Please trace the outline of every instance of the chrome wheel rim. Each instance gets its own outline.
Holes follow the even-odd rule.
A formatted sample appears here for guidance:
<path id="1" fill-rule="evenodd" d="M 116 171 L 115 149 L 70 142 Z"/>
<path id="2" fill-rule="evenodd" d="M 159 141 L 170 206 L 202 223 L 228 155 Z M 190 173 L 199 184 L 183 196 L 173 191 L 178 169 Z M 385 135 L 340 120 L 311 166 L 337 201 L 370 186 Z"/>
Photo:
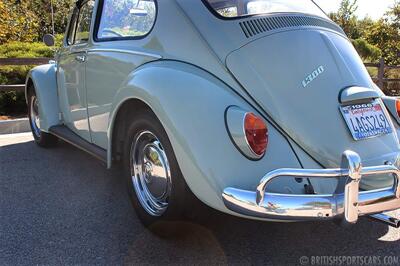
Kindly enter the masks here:
<path id="1" fill-rule="evenodd" d="M 32 128 L 33 133 L 38 137 L 40 137 L 41 133 L 40 126 L 39 105 L 39 104 L 38 100 L 36 96 L 32 96 L 31 98 L 30 111 L 30 120 Z"/>
<path id="2" fill-rule="evenodd" d="M 161 143 L 155 135 L 149 131 L 144 131 L 137 135 L 131 146 L 131 161 L 130 165 L 133 188 L 141 205 L 147 213 L 153 216 L 160 216 L 167 210 L 172 184 L 169 163 L 163 147 Z"/>

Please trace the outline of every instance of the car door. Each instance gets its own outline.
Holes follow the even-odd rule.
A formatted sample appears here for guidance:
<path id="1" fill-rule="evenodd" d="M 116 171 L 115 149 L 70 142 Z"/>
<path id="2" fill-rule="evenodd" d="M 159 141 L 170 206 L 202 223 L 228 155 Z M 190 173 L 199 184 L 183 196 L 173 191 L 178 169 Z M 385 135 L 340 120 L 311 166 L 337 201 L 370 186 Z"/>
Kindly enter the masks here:
<path id="1" fill-rule="evenodd" d="M 152 37 L 151 32 L 156 21 L 157 7 L 155 0 L 104 0 L 99 2 L 96 21 L 94 26 L 93 43 L 87 54 L 86 79 L 88 110 L 92 140 L 94 144 L 104 149 L 108 147 L 108 135 L 109 117 L 114 98 L 118 91 L 131 73 L 138 67 L 148 62 L 160 59 L 160 57 L 152 50 L 146 47 L 151 46 Z"/>
<path id="2" fill-rule="evenodd" d="M 87 50 L 89 43 L 90 29 L 93 10 L 94 5 L 94 1 L 83 1 L 80 5 L 75 8 L 73 13 L 64 47 L 61 52 L 58 61 L 58 73 L 59 95 L 60 107 L 63 121 L 65 125 L 84 139 L 91 142 L 90 132 L 88 119 L 86 89 L 86 68 Z"/>

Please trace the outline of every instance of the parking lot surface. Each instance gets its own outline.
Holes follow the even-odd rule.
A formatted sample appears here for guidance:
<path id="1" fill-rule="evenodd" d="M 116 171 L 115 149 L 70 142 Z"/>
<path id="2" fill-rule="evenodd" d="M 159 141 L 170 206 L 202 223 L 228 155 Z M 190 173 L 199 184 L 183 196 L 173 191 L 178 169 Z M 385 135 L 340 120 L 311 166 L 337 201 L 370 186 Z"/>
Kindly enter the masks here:
<path id="1" fill-rule="evenodd" d="M 362 218 L 356 226 L 349 228 L 341 228 L 332 223 L 301 223 L 285 224 L 250 221 L 236 218 L 214 212 L 202 223 L 184 222 L 179 223 L 180 232 L 176 237 L 169 239 L 162 239 L 153 235 L 144 228 L 138 220 L 130 204 L 119 169 L 108 170 L 97 160 L 67 144 L 61 143 L 54 149 L 41 149 L 36 146 L 28 134 L 17 135 L 0 136 L 0 265 L 16 265 L 105 264 L 109 265 L 132 264 L 207 264 L 314 265 L 319 256 L 351 256 L 354 261 L 359 256 L 378 259 L 383 263 L 394 265 L 400 260 L 400 230 Z"/>

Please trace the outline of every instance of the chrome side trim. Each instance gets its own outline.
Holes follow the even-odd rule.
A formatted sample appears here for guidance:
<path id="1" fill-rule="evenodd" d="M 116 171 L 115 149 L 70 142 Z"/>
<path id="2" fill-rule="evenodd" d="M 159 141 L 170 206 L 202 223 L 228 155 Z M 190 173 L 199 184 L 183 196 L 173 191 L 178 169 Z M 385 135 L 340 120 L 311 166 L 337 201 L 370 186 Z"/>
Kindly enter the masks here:
<path id="1" fill-rule="evenodd" d="M 160 59 L 164 58 L 160 55 L 158 54 L 149 53 L 140 51 L 136 51 L 119 49 L 114 49 L 100 48 L 97 48 L 86 51 L 89 53 L 107 52 L 114 53 L 121 53 L 135 55 L 150 57 L 156 59 Z"/>
<path id="2" fill-rule="evenodd" d="M 345 151 L 342 157 L 342 164 L 341 168 L 335 169 L 280 169 L 270 172 L 262 178 L 259 185 L 255 191 L 249 191 L 233 188 L 226 188 L 223 193 L 223 199 L 227 208 L 233 211 L 244 215 L 273 220 L 288 221 L 319 220 L 326 220 L 339 217 L 346 223 L 355 224 L 360 216 L 371 214 L 375 214 L 400 208 L 400 173 L 399 169 L 392 165 L 387 165 L 368 167 L 362 168 L 361 159 L 357 153 L 350 151 Z M 275 179 L 283 176 L 288 176 L 302 178 L 335 178 L 339 179 L 338 186 L 336 190 L 336 194 L 326 195 L 296 195 L 271 193 L 265 192 L 269 184 Z M 379 175 L 381 174 L 393 174 L 394 180 L 394 185 L 390 188 L 371 191 L 360 192 L 358 187 L 363 176 L 374 175 Z"/>

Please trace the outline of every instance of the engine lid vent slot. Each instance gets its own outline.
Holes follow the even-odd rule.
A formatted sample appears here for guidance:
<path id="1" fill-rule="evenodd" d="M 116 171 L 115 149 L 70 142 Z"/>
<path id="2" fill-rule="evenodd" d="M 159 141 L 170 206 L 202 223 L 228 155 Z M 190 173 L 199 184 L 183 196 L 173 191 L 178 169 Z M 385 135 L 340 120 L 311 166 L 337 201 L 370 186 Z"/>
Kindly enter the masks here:
<path id="1" fill-rule="evenodd" d="M 239 22 L 240 27 L 247 38 L 251 38 L 259 34 L 267 32 L 284 28 L 301 27 L 316 27 L 327 28 L 338 32 L 342 34 L 345 34 L 339 26 L 332 22 L 318 18 L 314 17 L 302 16 L 273 16 L 269 17 L 257 18 Z"/>

